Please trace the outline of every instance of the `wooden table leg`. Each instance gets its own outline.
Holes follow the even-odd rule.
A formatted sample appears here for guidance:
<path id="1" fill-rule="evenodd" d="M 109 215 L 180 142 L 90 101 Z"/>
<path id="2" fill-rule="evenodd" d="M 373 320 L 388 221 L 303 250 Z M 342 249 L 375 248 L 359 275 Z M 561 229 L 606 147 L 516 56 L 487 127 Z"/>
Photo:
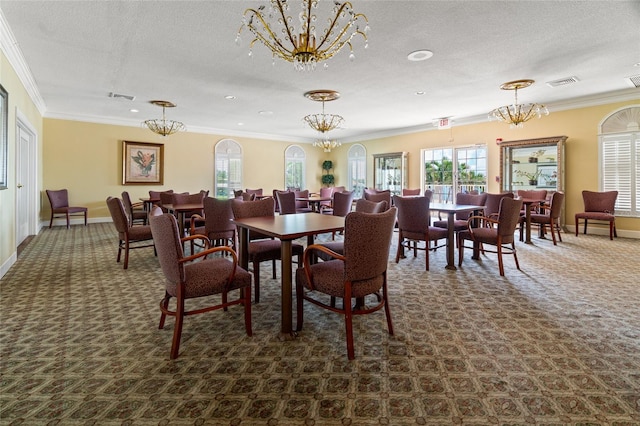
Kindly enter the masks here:
<path id="1" fill-rule="evenodd" d="M 292 330 L 292 240 L 282 240 L 281 243 L 281 323 L 280 340 L 290 340 L 296 338 L 295 334 Z"/>
<path id="2" fill-rule="evenodd" d="M 448 228 L 447 243 L 446 251 L 447 257 L 447 264 L 445 268 L 451 270 L 455 270 L 457 269 L 454 263 L 454 250 L 455 246 L 454 231 L 454 226 L 455 212 L 448 212 Z"/>
<path id="3" fill-rule="evenodd" d="M 531 237 L 531 210 L 532 204 L 526 204 L 525 207 L 525 216 L 526 220 L 525 233 L 525 243 L 528 244 L 532 244 Z"/>

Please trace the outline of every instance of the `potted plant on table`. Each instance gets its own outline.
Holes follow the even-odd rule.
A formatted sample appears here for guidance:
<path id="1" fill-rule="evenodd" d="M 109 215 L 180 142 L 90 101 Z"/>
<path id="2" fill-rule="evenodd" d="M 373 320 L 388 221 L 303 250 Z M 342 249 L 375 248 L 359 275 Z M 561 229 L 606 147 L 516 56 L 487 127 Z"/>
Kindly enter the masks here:
<path id="1" fill-rule="evenodd" d="M 529 182 L 528 181 L 529 185 L 533 186 L 537 186 L 538 182 L 538 178 L 540 177 L 542 171 L 540 170 L 535 171 L 537 172 L 528 172 L 521 170 L 517 170 L 516 169 L 515 174 L 519 176 L 523 176 L 527 178 Z"/>

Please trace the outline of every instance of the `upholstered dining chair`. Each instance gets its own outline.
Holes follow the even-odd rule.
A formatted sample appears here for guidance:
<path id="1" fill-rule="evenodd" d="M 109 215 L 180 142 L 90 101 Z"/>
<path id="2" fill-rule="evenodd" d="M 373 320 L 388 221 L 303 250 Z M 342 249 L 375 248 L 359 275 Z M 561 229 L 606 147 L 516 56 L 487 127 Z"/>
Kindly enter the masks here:
<path id="1" fill-rule="evenodd" d="M 485 207 L 483 215 L 489 217 L 496 217 L 499 211 L 501 199 L 505 197 L 514 198 L 514 194 L 511 192 L 505 192 L 503 193 L 485 193 L 485 201 L 484 205 Z"/>
<path id="2" fill-rule="evenodd" d="M 615 205 L 619 191 L 611 191 L 597 192 L 584 190 L 582 193 L 584 205 L 584 212 L 575 214 L 575 235 L 578 236 L 579 222 L 581 218 L 584 222 L 584 229 L 583 233 L 587 234 L 587 223 L 589 219 L 597 222 L 608 222 L 609 226 L 609 232 L 610 240 L 613 240 L 613 236 L 617 237 L 617 233 L 615 225 Z"/>
<path id="3" fill-rule="evenodd" d="M 392 208 L 382 213 L 374 214 L 351 212 L 345 217 L 344 255 L 333 252 L 320 245 L 309 245 L 305 251 L 303 258 L 304 267 L 296 269 L 297 331 L 301 331 L 303 326 L 303 305 L 304 301 L 340 314 L 344 316 L 348 359 L 353 360 L 355 356 L 353 333 L 353 316 L 369 314 L 385 308 L 388 332 L 393 336 L 393 327 L 388 298 L 387 279 L 387 269 L 389 252 L 393 230 L 396 218 L 396 209 Z M 353 299 L 363 299 L 369 295 L 375 295 L 377 303 L 373 306 L 358 304 L 353 308 Z M 322 262 L 310 263 L 318 251 L 332 256 L 332 260 Z M 342 308 L 326 303 L 322 295 L 329 295 L 331 299 L 342 298 Z"/>
<path id="4" fill-rule="evenodd" d="M 127 191 L 123 191 L 121 195 L 122 195 L 122 201 L 124 206 L 132 225 L 139 223 L 143 225 L 147 224 L 148 213 L 143 207 L 143 203 L 132 203 L 131 200 L 130 195 Z"/>
<path id="5" fill-rule="evenodd" d="M 210 197 L 206 197 L 203 201 L 203 205 L 204 217 L 196 215 L 191 216 L 190 227 L 190 235 L 203 235 L 207 237 L 209 246 L 215 247 L 224 245 L 236 249 L 236 227 L 231 221 L 233 218 L 232 203 L 230 199 L 225 200 Z M 195 241 L 191 241 L 191 252 L 193 253 Z"/>
<path id="6" fill-rule="evenodd" d="M 320 213 L 328 214 L 332 213 L 333 204 L 333 200 L 328 201 L 321 201 L 319 204 L 319 209 Z M 319 196 L 322 198 L 332 198 L 334 193 L 334 187 L 321 187 L 319 191 Z"/>
<path id="7" fill-rule="evenodd" d="M 70 216 L 79 215 L 84 215 L 84 225 L 87 226 L 87 218 L 88 208 L 79 206 L 69 206 L 68 189 L 62 189 L 60 190 L 45 190 L 51 207 L 51 214 L 49 228 L 51 228 L 53 223 L 54 217 L 64 216 L 66 219 L 66 226 L 68 230 L 70 226 Z"/>
<path id="8" fill-rule="evenodd" d="M 481 206 L 485 205 L 486 193 L 480 194 L 462 193 L 458 193 L 455 200 L 456 204 L 469 205 L 476 205 Z M 460 212 L 462 213 L 457 213 L 454 222 L 454 232 L 458 232 L 467 229 L 467 220 L 471 213 L 472 212 Z M 433 226 L 448 229 L 448 221 L 441 219 L 433 222 Z"/>
<path id="9" fill-rule="evenodd" d="M 259 304 L 260 296 L 260 263 L 266 261 L 272 261 L 272 269 L 273 279 L 276 279 L 276 260 L 281 260 L 281 242 L 266 235 L 255 232 L 249 232 L 248 260 L 252 265 L 254 278 L 255 296 L 255 302 Z M 265 199 L 248 202 L 236 199 L 232 200 L 232 208 L 234 217 L 239 219 L 244 218 L 274 216 L 274 198 L 263 198 Z M 297 256 L 299 267 L 302 262 L 302 257 L 304 249 L 302 245 L 294 242 L 292 245 L 292 255 Z"/>
<path id="10" fill-rule="evenodd" d="M 424 250 L 426 260 L 424 269 L 429 270 L 429 251 L 446 245 L 448 233 L 447 229 L 433 226 L 430 226 L 430 221 L 429 198 L 421 196 L 411 197 L 407 197 L 393 196 L 394 205 L 397 209 L 398 246 L 395 261 L 397 264 L 400 259 L 405 257 L 404 252 L 405 248 L 412 250 L 416 258 L 418 250 Z M 437 241 L 444 238 L 445 244 L 438 246 Z M 419 242 L 424 242 L 424 247 L 419 246 Z M 436 242 L 435 246 L 429 245 L 432 241 Z"/>
<path id="11" fill-rule="evenodd" d="M 520 269 L 515 246 L 514 233 L 520 219 L 520 210 L 522 206 L 522 200 L 505 197 L 503 197 L 500 203 L 498 218 L 485 216 L 473 215 L 468 218 L 468 226 L 466 230 L 458 232 L 459 267 L 462 265 L 463 255 L 466 239 L 483 245 L 483 252 L 488 252 L 497 253 L 498 258 L 499 274 L 504 277 L 503 254 L 513 254 L 517 269 Z M 485 225 L 489 224 L 492 226 L 473 226 L 475 221 L 483 222 Z M 485 245 L 492 245 L 496 247 L 495 251 L 488 250 Z"/>
<path id="12" fill-rule="evenodd" d="M 314 212 L 308 201 L 299 200 L 301 201 L 296 201 L 296 213 L 307 213 Z M 295 198 L 309 198 L 309 190 L 294 190 Z M 282 210 L 282 205 L 281 208 Z"/>
<path id="13" fill-rule="evenodd" d="M 245 189 L 245 192 L 249 194 L 255 194 L 255 198 L 258 198 L 263 196 L 263 189 L 261 188 L 257 188 L 259 189 Z"/>
<path id="14" fill-rule="evenodd" d="M 296 201 L 296 195 L 294 192 L 282 191 L 277 191 L 276 194 L 279 206 L 279 215 L 292 214 L 297 214 Z"/>
<path id="15" fill-rule="evenodd" d="M 388 209 L 392 206 L 391 192 L 388 190 L 381 190 L 383 191 L 372 189 L 365 189 L 363 193 L 363 198 L 366 200 L 376 202 L 382 201 L 386 201 Z"/>
<path id="16" fill-rule="evenodd" d="M 116 262 L 120 262 L 122 252 L 124 251 L 124 258 L 123 269 L 128 269 L 129 257 L 130 250 L 139 248 L 152 247 L 154 246 L 152 234 L 149 225 L 144 225 L 132 226 L 129 220 L 122 202 L 119 198 L 113 197 L 108 197 L 106 201 L 113 223 L 118 233 L 118 252 Z"/>
<path id="17" fill-rule="evenodd" d="M 421 191 L 420 188 L 415 189 L 411 189 L 403 188 L 402 191 L 402 196 L 416 196 L 420 195 Z"/>
<path id="18" fill-rule="evenodd" d="M 248 336 L 252 336 L 251 309 L 251 275 L 238 265 L 237 255 L 232 248 L 225 246 L 208 248 L 206 238 L 202 238 L 206 249 L 196 254 L 185 256 L 182 246 L 184 242 L 203 237 L 198 235 L 181 238 L 180 231 L 175 216 L 168 214 L 164 214 L 157 216 L 150 216 L 150 226 L 157 249 L 160 265 L 165 278 L 165 294 L 160 303 L 161 316 L 158 329 L 163 329 L 167 315 L 175 317 L 175 322 L 170 354 L 170 359 L 176 359 L 179 354 L 184 317 L 221 309 L 227 310 L 231 305 L 243 305 L 245 329 Z M 221 303 L 214 302 L 207 306 L 200 305 L 188 311 L 185 302 L 189 299 L 206 297 L 220 295 Z M 207 258 L 208 255 L 219 252 L 231 255 L 226 257 Z M 176 299 L 175 310 L 171 310 L 169 304 L 172 297 Z M 237 298 L 229 299 L 229 294 L 237 290 L 239 294 Z"/>
<path id="19" fill-rule="evenodd" d="M 381 213 L 385 211 L 389 208 L 389 204 L 386 200 L 376 201 L 372 201 L 364 199 L 358 199 L 355 204 L 355 211 L 367 213 Z"/>
<path id="20" fill-rule="evenodd" d="M 564 193 L 557 191 L 552 194 L 550 206 L 543 206 L 541 209 L 541 213 L 531 213 L 531 224 L 537 224 L 543 228 L 541 233 L 544 234 L 544 229 L 549 225 L 553 243 L 553 244 L 557 246 L 556 235 L 557 232 L 559 242 L 562 242 L 560 224 L 560 217 L 565 196 Z M 520 233 L 521 239 L 523 231 L 521 223 Z"/>

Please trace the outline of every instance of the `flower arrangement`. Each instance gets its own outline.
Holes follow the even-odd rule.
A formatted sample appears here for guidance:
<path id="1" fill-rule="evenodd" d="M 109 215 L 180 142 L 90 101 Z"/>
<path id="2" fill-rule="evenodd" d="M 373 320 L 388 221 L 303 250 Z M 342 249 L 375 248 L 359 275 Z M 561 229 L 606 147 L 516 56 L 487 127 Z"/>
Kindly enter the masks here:
<path id="1" fill-rule="evenodd" d="M 541 149 L 542 150 L 535 151 L 531 153 L 528 159 L 530 163 L 537 163 L 539 158 L 545 153 L 545 150 Z"/>
<path id="2" fill-rule="evenodd" d="M 527 172 L 523 170 L 515 170 L 515 172 L 514 172 L 516 175 L 525 177 L 530 181 L 537 181 L 540 176 L 541 176 L 542 172 L 540 169 L 535 172 Z"/>
<path id="3" fill-rule="evenodd" d="M 132 160 L 136 163 L 140 171 L 143 176 L 148 176 L 152 168 L 155 163 L 155 154 L 148 152 L 143 152 L 138 149 L 136 156 L 131 156 Z"/>

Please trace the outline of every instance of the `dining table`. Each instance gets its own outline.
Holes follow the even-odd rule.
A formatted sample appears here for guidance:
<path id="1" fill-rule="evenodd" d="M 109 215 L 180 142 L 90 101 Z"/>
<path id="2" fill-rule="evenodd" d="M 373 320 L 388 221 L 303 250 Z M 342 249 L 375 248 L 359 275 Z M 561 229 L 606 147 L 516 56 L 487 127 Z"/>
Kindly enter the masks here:
<path id="1" fill-rule="evenodd" d="M 448 203 L 429 203 L 429 209 L 432 210 L 447 213 L 447 228 L 448 232 L 447 237 L 446 253 L 447 261 L 446 269 L 453 270 L 457 269 L 454 262 L 455 240 L 454 225 L 455 217 L 457 213 L 473 212 L 474 215 L 484 210 L 485 206 L 481 205 L 450 204 Z M 473 259 L 479 259 L 479 244 L 474 241 L 473 248 Z"/>
<path id="2" fill-rule="evenodd" d="M 163 206 L 168 212 L 176 215 L 178 223 L 182 228 L 182 236 L 185 236 L 187 232 L 186 231 L 188 227 L 187 223 L 185 221 L 185 214 L 189 212 L 196 211 L 202 211 L 204 207 L 202 202 L 198 203 L 170 204 L 163 204 Z"/>
<path id="3" fill-rule="evenodd" d="M 292 277 L 293 273 L 292 264 L 292 241 L 307 236 L 307 246 L 313 244 L 315 235 L 325 233 L 344 230 L 345 217 L 318 214 L 298 213 L 297 214 L 279 215 L 262 217 L 236 218 L 231 220 L 239 229 L 239 247 L 238 254 L 240 267 L 248 269 L 249 257 L 248 253 L 250 232 L 258 232 L 274 238 L 278 238 L 281 242 L 281 327 L 279 337 L 283 340 L 290 340 L 296 337 L 296 333 L 292 330 Z"/>
<path id="4" fill-rule="evenodd" d="M 539 206 L 544 204 L 546 200 L 536 199 L 521 198 L 524 207 L 525 213 L 525 244 L 533 244 L 531 237 L 531 212 L 534 206 Z M 542 226 L 540 232 L 540 237 L 544 239 L 542 228 Z"/>
<path id="5" fill-rule="evenodd" d="M 143 203 L 143 207 L 145 211 L 149 212 L 151 211 L 154 204 L 157 204 L 161 202 L 160 198 L 140 197 L 139 200 Z"/>
<path id="6" fill-rule="evenodd" d="M 308 202 L 311 206 L 313 212 L 320 213 L 320 206 L 322 202 L 332 201 L 332 197 L 321 196 L 317 195 L 311 195 L 308 197 L 296 197 L 295 200 L 300 201 Z"/>

